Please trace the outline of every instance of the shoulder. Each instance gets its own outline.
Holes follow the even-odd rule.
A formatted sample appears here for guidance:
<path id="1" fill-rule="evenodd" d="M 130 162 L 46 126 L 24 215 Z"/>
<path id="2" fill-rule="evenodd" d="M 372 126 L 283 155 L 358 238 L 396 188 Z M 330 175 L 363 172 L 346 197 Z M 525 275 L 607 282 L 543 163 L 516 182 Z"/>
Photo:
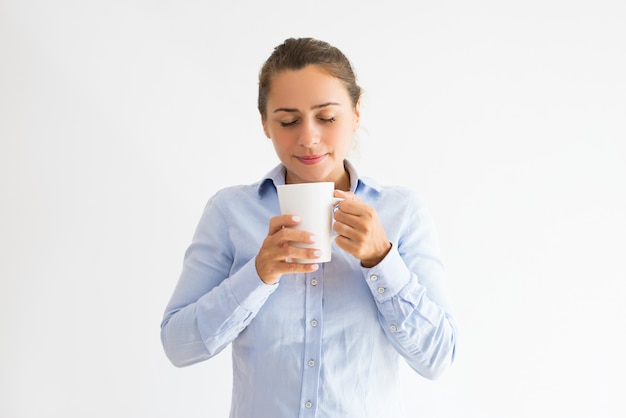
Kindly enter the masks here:
<path id="1" fill-rule="evenodd" d="M 275 194 L 275 185 L 280 178 L 284 179 L 284 168 L 281 164 L 275 167 L 259 180 L 250 184 L 229 186 L 219 190 L 210 198 L 219 202 L 230 203 L 234 202 L 237 206 L 241 204 L 241 199 L 251 199 L 254 201 L 262 200 Z"/>
<path id="2" fill-rule="evenodd" d="M 388 198 L 392 198 L 404 201 L 422 201 L 421 195 L 415 190 L 406 186 L 396 185 L 386 185 L 379 188 L 381 196 Z"/>
<path id="3" fill-rule="evenodd" d="M 356 170 L 355 166 L 348 161 L 345 164 L 352 180 L 351 189 L 358 196 L 364 200 L 376 205 L 378 203 L 387 204 L 391 204 L 405 208 L 410 205 L 411 206 L 418 207 L 423 205 L 423 200 L 418 192 L 411 188 L 401 185 L 394 185 L 382 184 L 372 177 L 362 175 Z"/>
<path id="4" fill-rule="evenodd" d="M 258 197 L 258 193 L 259 183 L 256 183 L 248 185 L 235 185 L 226 187 L 219 190 L 210 198 L 215 199 L 221 201 L 226 201 L 235 198 L 249 198 Z"/>
<path id="5" fill-rule="evenodd" d="M 244 185 L 236 185 L 223 188 L 214 193 L 208 200 L 206 207 L 207 210 L 216 210 L 222 212 L 232 212 L 242 207 L 252 207 L 258 205 L 261 198 L 259 192 L 259 186 L 257 182 L 256 184 Z"/>
<path id="6" fill-rule="evenodd" d="M 399 185 L 383 185 L 368 177 L 362 177 L 361 180 L 363 187 L 364 194 L 368 195 L 373 201 L 377 201 L 404 207 L 418 208 L 424 206 L 424 200 L 419 192 L 407 186 Z"/>

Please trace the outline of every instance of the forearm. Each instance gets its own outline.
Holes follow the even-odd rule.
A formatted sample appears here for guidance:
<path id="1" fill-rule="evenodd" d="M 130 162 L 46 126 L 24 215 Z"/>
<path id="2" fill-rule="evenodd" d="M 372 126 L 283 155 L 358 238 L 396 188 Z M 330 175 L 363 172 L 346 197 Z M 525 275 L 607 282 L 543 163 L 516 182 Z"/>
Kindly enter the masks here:
<path id="1" fill-rule="evenodd" d="M 436 378 L 452 364 L 454 358 L 456 341 L 456 325 L 446 302 L 436 301 L 429 296 L 430 291 L 419 282 L 419 277 L 408 269 L 396 251 L 392 250 L 384 261 L 377 266 L 366 271 L 366 279 L 378 306 L 380 323 L 390 341 L 411 367 L 423 376 L 432 379 Z M 441 293 L 434 290 L 433 294 Z M 435 271 L 431 274 L 439 274 Z"/>
<path id="2" fill-rule="evenodd" d="M 161 338 L 166 355 L 175 366 L 182 367 L 205 360 L 214 356 L 239 335 L 252 320 L 267 298 L 274 290 L 276 286 L 269 286 L 260 281 L 254 269 L 254 261 L 245 266 L 231 277 L 224 280 L 217 286 L 199 297 L 192 297 L 184 281 L 178 286 L 164 317 L 161 327 Z"/>

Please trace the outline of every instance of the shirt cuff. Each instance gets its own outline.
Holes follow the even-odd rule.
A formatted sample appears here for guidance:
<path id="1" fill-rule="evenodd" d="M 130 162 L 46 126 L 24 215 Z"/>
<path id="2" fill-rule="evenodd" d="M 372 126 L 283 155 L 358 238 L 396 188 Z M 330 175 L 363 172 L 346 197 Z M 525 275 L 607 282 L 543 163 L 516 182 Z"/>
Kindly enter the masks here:
<path id="1" fill-rule="evenodd" d="M 254 257 L 236 273 L 230 278 L 229 285 L 231 294 L 240 306 L 249 311 L 256 311 L 264 304 L 267 299 L 278 287 L 278 283 L 271 285 L 264 283 L 257 274 Z"/>
<path id="2" fill-rule="evenodd" d="M 411 273 L 394 245 L 394 246 L 380 263 L 371 268 L 362 268 L 366 282 L 375 298 L 380 302 L 386 301 L 397 295 L 410 281 L 411 277 Z"/>

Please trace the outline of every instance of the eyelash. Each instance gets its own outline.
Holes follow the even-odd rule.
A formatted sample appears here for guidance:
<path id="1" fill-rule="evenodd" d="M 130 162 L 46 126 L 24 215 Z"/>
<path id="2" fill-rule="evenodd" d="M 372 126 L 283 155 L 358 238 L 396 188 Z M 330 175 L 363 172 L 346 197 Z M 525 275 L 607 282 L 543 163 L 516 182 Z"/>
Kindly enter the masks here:
<path id="1" fill-rule="evenodd" d="M 293 126 L 299 122 L 299 119 L 297 119 L 291 122 L 280 122 L 280 125 L 283 127 L 288 127 Z M 336 118 L 334 117 L 330 117 L 332 118 L 317 118 L 324 123 L 331 123 L 335 122 Z"/>

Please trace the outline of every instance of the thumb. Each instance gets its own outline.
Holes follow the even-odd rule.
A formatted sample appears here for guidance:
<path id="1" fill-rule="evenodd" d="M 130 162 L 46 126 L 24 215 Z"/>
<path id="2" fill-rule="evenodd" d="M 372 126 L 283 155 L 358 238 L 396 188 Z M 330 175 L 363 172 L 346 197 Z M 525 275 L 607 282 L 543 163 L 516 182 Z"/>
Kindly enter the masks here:
<path id="1" fill-rule="evenodd" d="M 358 197 L 354 194 L 350 192 L 343 191 L 338 189 L 337 188 L 334 192 L 334 197 L 342 198 L 346 200 L 348 200 L 359 201 Z"/>

